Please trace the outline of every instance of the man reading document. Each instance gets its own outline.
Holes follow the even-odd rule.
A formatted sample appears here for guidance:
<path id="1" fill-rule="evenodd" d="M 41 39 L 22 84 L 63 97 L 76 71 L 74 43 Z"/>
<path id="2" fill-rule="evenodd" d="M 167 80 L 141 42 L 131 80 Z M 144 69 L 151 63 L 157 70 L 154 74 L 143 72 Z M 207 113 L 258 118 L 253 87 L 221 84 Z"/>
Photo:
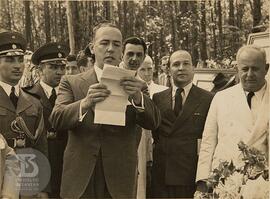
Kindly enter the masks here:
<path id="1" fill-rule="evenodd" d="M 129 97 L 130 105 L 127 105 L 125 126 L 107 125 L 94 123 L 94 111 L 95 105 L 105 100 L 111 93 L 104 84 L 99 83 L 104 64 L 117 66 L 120 62 L 122 49 L 122 35 L 119 29 L 111 23 L 103 23 L 95 27 L 93 31 L 94 32 L 93 41 L 90 47 L 91 51 L 95 54 L 95 61 L 94 68 L 84 73 L 76 75 L 63 77 L 60 84 L 57 100 L 51 118 L 53 124 L 56 129 L 68 130 L 69 136 L 66 150 L 64 156 L 64 161 L 61 190 L 61 198 L 136 198 L 137 164 L 137 150 L 141 135 L 141 127 L 152 130 L 158 126 L 160 121 L 160 115 L 158 110 L 149 98 L 141 93 L 141 82 L 134 77 L 125 77 L 121 79 L 120 84 Z"/>

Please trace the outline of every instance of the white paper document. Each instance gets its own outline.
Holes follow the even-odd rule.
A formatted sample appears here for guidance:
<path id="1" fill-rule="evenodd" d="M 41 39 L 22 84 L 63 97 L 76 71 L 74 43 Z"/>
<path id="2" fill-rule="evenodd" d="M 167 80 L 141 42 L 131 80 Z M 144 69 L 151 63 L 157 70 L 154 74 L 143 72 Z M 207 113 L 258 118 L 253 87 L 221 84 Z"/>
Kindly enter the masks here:
<path id="1" fill-rule="evenodd" d="M 135 76 L 136 71 L 128 70 L 114 66 L 106 64 L 105 63 L 103 70 L 103 71 L 100 82 L 106 85 L 108 90 L 112 91 L 111 92 L 110 96 L 103 101 L 96 104 L 95 109 L 95 114 L 94 123 L 103 124 L 123 126 L 125 126 L 126 117 L 125 119 L 126 108 L 128 103 L 128 96 L 124 91 L 122 86 L 120 86 L 120 79 L 124 77 L 128 77 Z"/>

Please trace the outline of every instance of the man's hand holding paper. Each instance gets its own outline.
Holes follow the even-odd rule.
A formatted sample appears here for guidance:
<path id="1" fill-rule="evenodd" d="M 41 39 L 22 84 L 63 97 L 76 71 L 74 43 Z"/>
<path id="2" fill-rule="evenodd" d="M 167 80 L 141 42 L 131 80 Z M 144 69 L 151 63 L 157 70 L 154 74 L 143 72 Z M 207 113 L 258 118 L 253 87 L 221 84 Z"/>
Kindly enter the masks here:
<path id="1" fill-rule="evenodd" d="M 101 83 L 97 83 L 90 86 L 88 92 L 87 91 L 87 96 L 83 99 L 81 103 L 82 113 L 83 114 L 88 111 L 89 108 L 94 107 L 96 103 L 103 101 L 110 95 L 110 91 L 107 88 L 107 86 Z"/>
<path id="2" fill-rule="evenodd" d="M 143 82 L 134 77 L 123 77 L 120 81 L 120 85 L 123 86 L 124 91 L 126 92 L 128 96 L 130 96 L 133 101 L 136 105 L 141 104 L 142 97 L 141 90 L 143 86 Z"/>
<path id="3" fill-rule="evenodd" d="M 98 95 L 102 100 L 97 103 L 95 107 L 95 114 L 94 123 L 104 124 L 125 126 L 126 116 L 125 114 L 128 103 L 128 97 L 130 96 L 135 104 L 141 104 L 141 99 L 140 88 L 141 84 L 135 79 L 135 71 L 128 70 L 109 65 L 105 64 L 104 66 L 102 75 L 100 80 L 101 84 L 106 85 L 106 87 L 102 87 L 102 89 L 109 90 L 111 93 L 104 96 Z M 103 90 L 105 94 L 107 93 Z"/>

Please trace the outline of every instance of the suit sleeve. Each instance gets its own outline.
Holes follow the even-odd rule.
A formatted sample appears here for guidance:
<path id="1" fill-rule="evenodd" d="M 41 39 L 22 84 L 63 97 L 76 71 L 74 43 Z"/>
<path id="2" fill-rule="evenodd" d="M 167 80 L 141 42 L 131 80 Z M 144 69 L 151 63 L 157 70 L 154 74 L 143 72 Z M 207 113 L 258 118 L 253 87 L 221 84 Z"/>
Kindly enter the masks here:
<path id="1" fill-rule="evenodd" d="M 159 109 L 156 106 L 153 102 L 148 96 L 144 95 L 144 111 L 142 112 L 137 111 L 137 121 L 138 125 L 139 125 L 145 129 L 150 130 L 155 130 L 159 125 L 161 121 L 161 117 Z"/>
<path id="2" fill-rule="evenodd" d="M 20 170 L 19 162 L 13 149 L 9 147 L 4 139 L 1 134 L 0 139 L 3 139 L 5 143 L 5 152 L 6 158 L 4 168 L 5 168 L 4 173 L 1 197 L 5 197 L 15 199 L 19 199 L 19 193 L 20 187 L 18 186 L 19 182 L 18 182 Z"/>
<path id="3" fill-rule="evenodd" d="M 218 113 L 217 109 L 218 103 L 218 98 L 217 100 L 218 95 L 216 95 L 213 99 L 212 103 L 211 103 L 209 111 L 207 117 L 203 133 L 201 146 L 199 156 L 197 171 L 196 181 L 203 180 L 207 179 L 209 176 L 212 170 L 212 165 L 213 157 L 217 143 L 218 139 L 218 126 L 217 121 Z"/>
<path id="4" fill-rule="evenodd" d="M 63 76 L 59 86 L 59 89 L 55 105 L 53 110 L 50 116 L 50 120 L 53 126 L 56 130 L 67 130 L 72 129 L 76 127 L 80 124 L 79 118 L 80 108 L 80 104 L 81 100 L 75 101 L 74 100 L 74 94 L 72 90 L 72 88 L 68 79 L 66 76 Z M 84 118 L 88 120 L 93 121 L 93 113 L 92 111 L 88 111 Z"/>

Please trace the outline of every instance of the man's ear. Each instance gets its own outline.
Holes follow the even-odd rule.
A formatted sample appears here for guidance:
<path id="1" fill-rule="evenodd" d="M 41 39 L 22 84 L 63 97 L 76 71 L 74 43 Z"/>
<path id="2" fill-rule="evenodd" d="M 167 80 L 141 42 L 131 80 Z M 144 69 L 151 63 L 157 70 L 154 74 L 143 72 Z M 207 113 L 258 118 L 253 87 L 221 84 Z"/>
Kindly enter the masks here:
<path id="1" fill-rule="evenodd" d="M 91 53 L 94 54 L 94 46 L 92 42 L 90 42 L 88 46 L 88 48 L 89 48 Z"/>
<path id="2" fill-rule="evenodd" d="M 269 68 L 269 63 L 267 63 L 266 66 L 266 72 L 268 72 Z"/>

